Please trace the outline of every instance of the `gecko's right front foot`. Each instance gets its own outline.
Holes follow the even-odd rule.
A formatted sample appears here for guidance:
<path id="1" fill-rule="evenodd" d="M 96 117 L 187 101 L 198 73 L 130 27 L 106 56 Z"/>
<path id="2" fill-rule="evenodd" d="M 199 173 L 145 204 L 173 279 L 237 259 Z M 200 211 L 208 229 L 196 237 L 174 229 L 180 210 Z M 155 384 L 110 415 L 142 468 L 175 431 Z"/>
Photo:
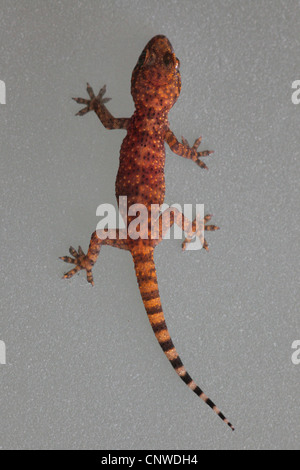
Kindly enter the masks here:
<path id="1" fill-rule="evenodd" d="M 65 262 L 70 263 L 77 265 L 73 269 L 64 274 L 63 278 L 68 279 L 81 270 L 85 269 L 87 274 L 87 281 L 93 285 L 94 285 L 92 270 L 93 265 L 91 261 L 88 257 L 83 251 L 79 245 L 78 249 L 78 253 L 73 247 L 70 247 L 69 252 L 74 258 L 67 256 L 61 257 L 59 258 Z"/>
<path id="2" fill-rule="evenodd" d="M 202 137 L 197 138 L 191 148 L 187 140 L 183 136 L 182 138 L 182 142 L 184 146 L 188 149 L 193 152 L 192 159 L 198 166 L 204 169 L 208 169 L 207 165 L 199 158 L 208 156 L 214 153 L 214 151 L 211 151 L 207 150 L 198 152 L 198 147 L 200 146 L 202 139 Z"/>
<path id="3" fill-rule="evenodd" d="M 87 82 L 87 91 L 90 97 L 90 100 L 82 98 L 73 98 L 77 103 L 86 105 L 86 107 L 80 110 L 76 115 L 80 116 L 84 115 L 90 111 L 94 110 L 95 111 L 98 107 L 99 105 L 104 104 L 111 100 L 111 98 L 103 98 L 104 95 L 106 91 L 106 85 L 103 86 L 100 90 L 97 96 L 96 97 L 91 86 Z"/>

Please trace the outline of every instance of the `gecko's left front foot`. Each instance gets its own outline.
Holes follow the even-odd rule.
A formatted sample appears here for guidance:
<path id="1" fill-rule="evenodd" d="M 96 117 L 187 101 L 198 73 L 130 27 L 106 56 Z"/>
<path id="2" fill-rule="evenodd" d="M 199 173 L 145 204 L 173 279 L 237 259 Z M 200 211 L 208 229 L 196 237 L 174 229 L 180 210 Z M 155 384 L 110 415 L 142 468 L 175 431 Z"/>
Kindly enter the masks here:
<path id="1" fill-rule="evenodd" d="M 197 150 L 201 143 L 202 139 L 202 136 L 197 139 L 196 139 L 192 147 L 190 147 L 188 142 L 183 136 L 182 138 L 182 142 L 185 147 L 190 150 L 192 150 L 192 160 L 196 162 L 198 166 L 199 166 L 204 169 L 208 169 L 207 165 L 199 158 L 208 156 L 213 153 L 215 152 L 207 150 L 199 152 Z"/>
<path id="2" fill-rule="evenodd" d="M 100 90 L 97 96 L 96 97 L 91 86 L 87 82 L 87 91 L 89 95 L 90 99 L 90 100 L 82 98 L 73 98 L 77 103 L 86 105 L 86 107 L 80 110 L 76 115 L 81 116 L 82 116 L 89 112 L 89 111 L 96 110 L 99 105 L 104 104 L 111 100 L 111 98 L 103 98 L 104 95 L 106 91 L 106 85 L 103 86 Z"/>
<path id="3" fill-rule="evenodd" d="M 185 250 L 188 243 L 189 243 L 193 240 L 195 236 L 199 238 L 201 242 L 203 248 L 207 251 L 209 251 L 208 247 L 208 243 L 204 237 L 204 230 L 208 231 L 212 231 L 219 230 L 219 227 L 215 225 L 207 225 L 207 222 L 211 221 L 212 215 L 207 215 L 201 220 L 197 220 L 199 219 L 195 218 L 192 224 L 192 229 L 195 233 L 195 235 L 191 238 L 187 237 L 183 242 L 182 245 L 182 249 Z"/>
<path id="4" fill-rule="evenodd" d="M 78 249 L 78 253 L 73 247 L 70 247 L 69 252 L 74 258 L 67 256 L 61 257 L 59 258 L 65 262 L 70 263 L 77 265 L 73 269 L 64 274 L 63 278 L 68 279 L 81 270 L 86 270 L 87 276 L 87 281 L 93 285 L 94 285 L 92 270 L 93 265 L 91 261 L 88 257 L 83 251 L 79 245 Z"/>

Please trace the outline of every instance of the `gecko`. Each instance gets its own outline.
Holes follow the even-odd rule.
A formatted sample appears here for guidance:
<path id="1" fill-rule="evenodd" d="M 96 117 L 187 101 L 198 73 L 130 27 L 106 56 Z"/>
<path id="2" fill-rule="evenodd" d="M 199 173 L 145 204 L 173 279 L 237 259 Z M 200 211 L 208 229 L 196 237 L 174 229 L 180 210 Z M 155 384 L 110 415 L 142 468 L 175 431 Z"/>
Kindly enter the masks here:
<path id="1" fill-rule="evenodd" d="M 143 303 L 151 326 L 155 336 L 164 353 L 181 380 L 200 398 L 234 431 L 233 426 L 220 410 L 195 382 L 187 371 L 174 345 L 167 327 L 159 293 L 154 257 L 154 249 L 162 241 L 167 230 L 175 224 L 184 229 L 185 216 L 177 209 L 170 211 L 169 226 L 165 226 L 162 220 L 162 214 L 159 214 L 159 233 L 157 238 L 151 237 L 150 229 L 151 213 L 151 204 L 163 205 L 165 193 L 165 142 L 172 151 L 181 157 L 194 161 L 201 169 L 208 169 L 202 158 L 211 155 L 212 151 L 198 151 L 202 138 L 197 139 L 191 147 L 184 137 L 180 143 L 169 126 L 168 113 L 178 99 L 181 89 L 180 61 L 176 56 L 169 40 L 163 35 L 156 35 L 146 45 L 139 57 L 131 76 L 131 92 L 135 107 L 133 115 L 129 118 L 116 118 L 107 110 L 106 103 L 111 99 L 104 96 L 106 92 L 106 86 L 102 87 L 99 93 L 95 95 L 91 86 L 87 84 L 89 99 L 73 98 L 77 103 L 85 106 L 76 115 L 83 116 L 89 112 L 94 111 L 106 129 L 122 129 L 127 131 L 120 150 L 119 166 L 115 186 L 115 193 L 118 202 L 120 196 L 127 196 L 127 209 L 134 204 L 142 204 L 147 207 L 149 236 L 136 239 L 120 236 L 120 228 L 114 231 L 115 237 L 100 236 L 97 230 L 92 234 L 87 254 L 79 246 L 77 251 L 71 246 L 69 250 L 70 256 L 59 257 L 65 262 L 75 264 L 74 268 L 64 274 L 64 278 L 68 279 L 81 270 L 85 270 L 88 282 L 94 285 L 92 270 L 103 245 L 115 247 L 129 251 L 132 256 L 138 284 Z M 195 218 L 182 246 L 183 250 L 192 240 L 194 235 L 201 237 Z M 212 216 L 207 214 L 202 221 L 202 231 L 214 231 L 220 228 L 208 223 Z M 203 248 L 208 251 L 208 243 L 202 235 Z M 127 221 L 128 226 L 133 219 L 132 215 Z"/>

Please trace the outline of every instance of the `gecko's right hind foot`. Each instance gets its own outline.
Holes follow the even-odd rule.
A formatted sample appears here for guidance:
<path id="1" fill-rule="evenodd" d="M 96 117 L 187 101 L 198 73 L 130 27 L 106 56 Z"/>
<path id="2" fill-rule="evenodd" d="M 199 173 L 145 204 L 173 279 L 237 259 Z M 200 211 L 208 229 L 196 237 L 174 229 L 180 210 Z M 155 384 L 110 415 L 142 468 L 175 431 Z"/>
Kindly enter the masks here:
<path id="1" fill-rule="evenodd" d="M 68 279 L 81 270 L 86 270 L 87 276 L 87 281 L 93 285 L 94 285 L 92 270 L 93 265 L 91 261 L 88 257 L 83 251 L 79 245 L 78 249 L 78 253 L 73 247 L 70 247 L 69 252 L 74 258 L 67 256 L 58 258 L 65 262 L 70 263 L 77 265 L 73 269 L 64 274 L 63 278 Z"/>
<path id="2" fill-rule="evenodd" d="M 99 105 L 104 104 L 111 100 L 111 98 L 103 98 L 104 95 L 106 91 L 106 85 L 103 86 L 100 90 L 97 96 L 95 96 L 94 92 L 91 86 L 87 82 L 87 91 L 90 98 L 88 101 L 88 99 L 80 98 L 73 98 L 77 103 L 86 105 L 86 107 L 80 110 L 76 115 L 81 116 L 82 116 L 88 113 L 89 111 L 96 110 Z"/>
<path id="3" fill-rule="evenodd" d="M 205 238 L 204 237 L 204 230 L 208 231 L 212 231 L 219 230 L 219 227 L 215 225 L 207 225 L 207 222 L 211 221 L 212 215 L 207 214 L 202 220 L 196 217 L 193 222 L 192 227 L 192 228 L 196 235 L 200 240 L 203 248 L 207 251 L 209 251 L 208 244 Z M 185 250 L 187 246 L 194 238 L 187 237 L 183 242 L 182 245 L 182 249 Z"/>

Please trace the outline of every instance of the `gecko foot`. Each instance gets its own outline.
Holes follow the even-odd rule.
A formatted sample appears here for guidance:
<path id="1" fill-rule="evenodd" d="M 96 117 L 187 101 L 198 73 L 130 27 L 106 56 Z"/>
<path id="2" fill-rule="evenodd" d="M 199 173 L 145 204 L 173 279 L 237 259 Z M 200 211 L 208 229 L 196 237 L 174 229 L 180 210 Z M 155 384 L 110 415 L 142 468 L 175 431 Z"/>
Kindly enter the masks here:
<path id="1" fill-rule="evenodd" d="M 182 142 L 185 147 L 193 151 L 193 161 L 195 161 L 197 165 L 204 169 L 208 169 L 207 165 L 199 158 L 208 156 L 213 153 L 215 152 L 213 151 L 206 150 L 204 151 L 198 152 L 197 150 L 201 143 L 202 139 L 202 136 L 197 139 L 196 139 L 192 147 L 190 147 L 188 142 L 183 136 L 182 138 Z"/>
<path id="2" fill-rule="evenodd" d="M 195 233 L 195 234 L 192 238 L 188 237 L 183 241 L 182 245 L 182 249 L 185 250 L 188 243 L 189 243 L 193 240 L 195 236 L 199 238 L 201 242 L 203 248 L 207 251 L 209 251 L 208 244 L 203 234 L 204 234 L 204 230 L 208 231 L 212 231 L 219 230 L 219 227 L 215 225 L 207 225 L 207 222 L 211 221 L 212 215 L 206 215 L 203 220 L 198 220 L 198 218 L 195 218 L 192 224 L 192 229 Z"/>
<path id="3" fill-rule="evenodd" d="M 81 116 L 82 116 L 93 110 L 97 109 L 99 105 L 104 104 L 111 100 L 111 98 L 103 98 L 104 95 L 106 91 L 106 85 L 103 86 L 100 90 L 97 96 L 95 96 L 94 92 L 91 86 L 87 82 L 87 91 L 90 98 L 88 101 L 88 99 L 80 98 L 73 98 L 77 103 L 86 105 L 86 107 L 80 110 L 76 115 Z"/>
<path id="4" fill-rule="evenodd" d="M 92 267 L 93 265 L 87 255 L 86 256 L 81 247 L 79 245 L 78 249 L 78 253 L 73 247 L 70 247 L 69 251 L 73 258 L 66 256 L 58 258 L 65 262 L 70 263 L 77 265 L 73 269 L 64 274 L 63 278 L 68 279 L 81 270 L 85 269 L 87 274 L 87 281 L 93 285 L 94 285 L 93 277 L 92 272 Z"/>

